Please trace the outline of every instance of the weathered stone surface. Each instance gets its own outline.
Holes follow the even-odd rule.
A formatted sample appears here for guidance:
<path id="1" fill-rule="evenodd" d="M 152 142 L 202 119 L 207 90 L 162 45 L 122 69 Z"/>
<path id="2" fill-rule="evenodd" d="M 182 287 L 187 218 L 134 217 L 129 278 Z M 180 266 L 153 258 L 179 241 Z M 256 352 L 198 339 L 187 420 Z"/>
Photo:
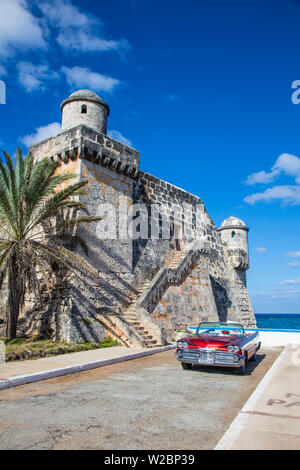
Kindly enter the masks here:
<path id="1" fill-rule="evenodd" d="M 107 130 L 107 117 L 109 113 L 109 106 L 95 93 L 89 90 L 80 90 L 70 95 L 61 105 L 62 115 L 62 130 L 71 129 L 78 125 L 83 124 L 91 128 L 106 134 Z"/>
<path id="2" fill-rule="evenodd" d="M 79 234 L 89 246 L 89 256 L 85 258 L 99 274 L 98 281 L 72 277 L 66 284 L 57 289 L 48 304 L 44 316 L 54 337 L 72 342 L 92 340 L 99 341 L 108 334 L 120 337 L 124 344 L 140 344 L 146 339 L 143 330 L 147 332 L 148 341 L 163 344 L 174 337 L 175 331 L 198 323 L 202 320 L 240 320 L 247 326 L 255 326 L 255 319 L 247 291 L 245 270 L 249 268 L 248 243 L 248 229 L 242 220 L 231 217 L 226 219 L 218 231 L 200 198 L 139 169 L 139 152 L 110 138 L 95 125 L 76 124 L 77 107 L 74 111 L 74 127 L 68 129 L 54 137 L 33 146 L 31 150 L 35 158 L 55 158 L 60 162 L 59 173 L 71 172 L 76 174 L 78 179 L 87 179 L 87 194 L 78 198 L 86 205 L 89 215 L 104 217 L 105 222 L 94 222 L 81 229 Z M 146 213 L 139 217 L 148 223 L 148 233 L 139 239 L 131 239 L 122 216 L 134 204 L 146 205 Z M 165 220 L 171 221 L 171 231 L 166 235 L 163 230 Z M 206 240 L 205 247 L 197 248 L 195 242 L 201 238 Z M 156 225 L 161 237 L 155 239 L 152 235 Z M 41 321 L 41 315 L 36 314 L 35 329 Z M 179 262 L 171 264 L 175 252 Z M 40 311 L 31 304 L 31 319 L 33 311 Z M 126 324 L 126 314 L 132 323 Z M 118 211 L 110 211 L 111 206 Z M 115 225 L 115 233 L 110 233 Z M 160 213 L 155 213 L 155 206 Z"/>

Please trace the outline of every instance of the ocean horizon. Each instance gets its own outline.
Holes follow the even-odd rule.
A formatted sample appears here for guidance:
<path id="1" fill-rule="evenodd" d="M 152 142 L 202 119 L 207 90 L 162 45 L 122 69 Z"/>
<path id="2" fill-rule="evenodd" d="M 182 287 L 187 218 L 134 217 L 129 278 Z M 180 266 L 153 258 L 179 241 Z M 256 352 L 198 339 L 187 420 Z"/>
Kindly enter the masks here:
<path id="1" fill-rule="evenodd" d="M 300 313 L 255 313 L 255 316 L 258 328 L 282 329 L 300 329 Z"/>

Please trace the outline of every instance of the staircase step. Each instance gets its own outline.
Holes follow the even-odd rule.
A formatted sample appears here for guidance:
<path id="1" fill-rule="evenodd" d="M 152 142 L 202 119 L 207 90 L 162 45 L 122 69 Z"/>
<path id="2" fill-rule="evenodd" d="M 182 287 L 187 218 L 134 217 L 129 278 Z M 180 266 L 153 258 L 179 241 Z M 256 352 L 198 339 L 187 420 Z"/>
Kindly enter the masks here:
<path id="1" fill-rule="evenodd" d="M 147 347 L 150 347 L 157 346 L 157 340 L 146 340 L 145 343 Z"/>

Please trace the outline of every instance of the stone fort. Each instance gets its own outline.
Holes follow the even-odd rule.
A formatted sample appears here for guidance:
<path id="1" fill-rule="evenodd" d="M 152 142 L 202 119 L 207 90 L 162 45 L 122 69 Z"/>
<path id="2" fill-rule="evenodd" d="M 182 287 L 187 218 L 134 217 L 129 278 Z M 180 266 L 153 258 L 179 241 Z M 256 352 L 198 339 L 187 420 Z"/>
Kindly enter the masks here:
<path id="1" fill-rule="evenodd" d="M 87 244 L 89 252 L 88 258 L 79 247 L 77 252 L 84 256 L 97 273 L 97 278 L 90 279 L 72 275 L 58 278 L 55 287 L 55 293 L 51 298 L 46 311 L 39 314 L 34 318 L 40 322 L 47 317 L 53 338 L 70 342 L 87 341 L 100 341 L 108 335 L 129 346 L 153 347 L 166 344 L 174 338 L 176 332 L 206 320 L 239 321 L 248 327 L 255 327 L 256 323 L 246 286 L 246 271 L 249 267 L 248 240 L 248 228 L 242 220 L 232 216 L 226 219 L 217 229 L 206 210 L 201 198 L 141 170 L 139 152 L 107 135 L 107 120 L 110 112 L 109 107 L 96 93 L 88 90 L 78 90 L 61 103 L 62 129 L 59 134 L 32 146 L 30 150 L 35 158 L 50 158 L 59 163 L 58 171 L 74 173 L 77 177 L 88 181 L 86 194 L 77 197 L 86 205 L 89 215 L 103 217 L 99 221 L 80 227 L 79 234 Z M 132 223 L 137 229 L 134 236 L 130 236 L 124 215 L 134 207 Z M 139 233 L 137 227 L 143 223 L 147 230 Z M 164 235 L 164 225 L 167 220 L 170 230 Z M 155 227 L 158 236 L 152 236 Z"/>

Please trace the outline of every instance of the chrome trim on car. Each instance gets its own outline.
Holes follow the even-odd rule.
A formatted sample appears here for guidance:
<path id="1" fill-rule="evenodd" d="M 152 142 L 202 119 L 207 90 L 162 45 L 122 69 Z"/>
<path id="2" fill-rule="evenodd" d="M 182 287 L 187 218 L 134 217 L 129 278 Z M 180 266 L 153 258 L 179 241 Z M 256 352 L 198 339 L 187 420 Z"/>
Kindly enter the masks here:
<path id="1" fill-rule="evenodd" d="M 243 364 L 245 360 L 245 356 L 241 356 L 238 354 L 229 352 L 196 348 L 193 350 L 177 350 L 175 354 L 177 359 L 182 362 L 207 366 L 234 367 L 239 367 Z M 200 360 L 203 359 L 203 362 Z"/>

